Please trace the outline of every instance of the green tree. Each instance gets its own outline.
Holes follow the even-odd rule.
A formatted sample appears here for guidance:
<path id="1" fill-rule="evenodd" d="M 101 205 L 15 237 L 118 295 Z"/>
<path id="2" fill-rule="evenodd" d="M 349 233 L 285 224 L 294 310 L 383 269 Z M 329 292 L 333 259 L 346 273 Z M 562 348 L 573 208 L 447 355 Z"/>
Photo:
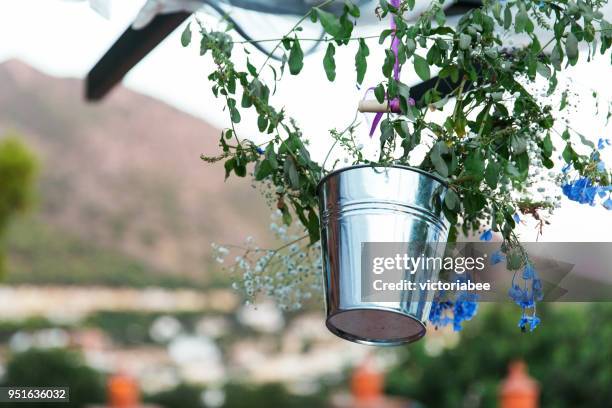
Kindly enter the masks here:
<path id="1" fill-rule="evenodd" d="M 4 234 L 11 218 L 17 213 L 25 210 L 32 203 L 33 189 L 37 167 L 37 160 L 33 153 L 15 136 L 9 136 L 0 141 L 0 279 L 4 274 L 4 260 L 5 256 L 4 241 Z"/>
<path id="2" fill-rule="evenodd" d="M 104 401 L 104 383 L 103 378 L 98 372 L 84 364 L 80 354 L 62 349 L 31 349 L 25 352 L 14 354 L 9 360 L 5 377 L 4 386 L 55 387 L 70 387 L 70 402 L 61 406 L 69 407 L 82 407 L 91 403 L 99 403 Z M 50 403 L 28 403 L 27 407 L 49 407 Z M 26 406 L 24 403 L 2 404 L 7 408 L 11 407 L 22 408 Z"/>
<path id="3" fill-rule="evenodd" d="M 516 312 L 514 307 L 491 306 L 482 311 L 478 318 L 466 324 L 458 344 L 435 357 L 428 355 L 424 341 L 406 348 L 400 364 L 387 375 L 387 392 L 407 396 L 423 402 L 426 407 L 450 407 L 465 406 L 496 407 L 498 387 L 507 374 L 508 363 L 516 359 L 523 359 L 528 365 L 530 374 L 541 384 L 541 405 L 547 407 L 607 407 L 612 399 L 612 347 L 612 327 L 609 323 L 612 318 L 612 304 L 543 305 L 538 307 L 538 314 L 542 316 L 543 326 L 533 333 L 523 333 L 512 323 Z"/>

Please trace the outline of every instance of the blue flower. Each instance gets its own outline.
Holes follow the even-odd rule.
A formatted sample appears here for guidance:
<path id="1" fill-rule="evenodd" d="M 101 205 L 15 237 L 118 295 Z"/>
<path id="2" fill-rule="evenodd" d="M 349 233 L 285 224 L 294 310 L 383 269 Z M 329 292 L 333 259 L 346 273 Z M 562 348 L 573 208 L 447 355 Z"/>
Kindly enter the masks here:
<path id="1" fill-rule="evenodd" d="M 611 139 L 606 139 L 600 138 L 598 141 L 598 150 L 602 150 L 603 149 L 607 146 L 609 146 L 612 144 L 610 140 Z"/>
<path id="2" fill-rule="evenodd" d="M 504 261 L 505 259 L 504 255 L 502 254 L 500 250 L 497 250 L 492 253 L 490 257 L 490 263 L 491 265 L 495 265 L 499 263 Z"/>
<path id="3" fill-rule="evenodd" d="M 509 297 L 518 305 L 524 310 L 524 309 L 533 307 L 535 304 L 535 300 L 532 293 L 530 294 L 528 290 L 520 288 L 517 284 L 513 284 L 513 285 L 509 291 Z"/>
<path id="4" fill-rule="evenodd" d="M 600 172 L 604 172 L 606 169 L 605 164 L 604 162 L 600 160 L 597 164 L 597 170 Z"/>
<path id="5" fill-rule="evenodd" d="M 257 147 L 256 150 L 260 155 L 265 153 L 265 152 L 261 147 Z"/>
<path id="6" fill-rule="evenodd" d="M 538 316 L 534 314 L 535 315 L 529 316 L 523 315 L 519 321 L 518 326 L 524 332 L 529 324 L 529 332 L 533 332 L 538 325 L 539 325 L 541 321 L 539 317 Z"/>
<path id="7" fill-rule="evenodd" d="M 562 173 L 565 174 L 567 174 L 569 171 L 571 167 L 571 165 L 570 164 L 566 164 L 562 169 Z"/>
<path id="8" fill-rule="evenodd" d="M 437 301 L 433 300 L 429 316 L 429 321 L 437 327 L 441 327 L 446 326 L 451 320 L 447 317 L 445 315 L 446 310 L 450 310 L 453 306 L 452 302 L 448 301 Z"/>
<path id="9" fill-rule="evenodd" d="M 517 303 L 522 299 L 523 295 L 523 291 L 517 284 L 513 284 L 508 293 L 509 297 Z"/>
<path id="10" fill-rule="evenodd" d="M 608 210 L 612 210 L 612 198 L 608 197 L 608 199 L 603 202 L 603 207 L 607 209 Z"/>
<path id="11" fill-rule="evenodd" d="M 532 265 L 529 263 L 528 262 L 524 268 L 523 273 L 522 275 L 523 279 L 528 280 L 532 279 L 536 277 L 536 272 Z"/>
<path id="12" fill-rule="evenodd" d="M 492 231 L 489 229 L 488 229 L 481 234 L 480 239 L 482 241 L 489 241 L 492 239 L 493 235 Z"/>
<path id="13" fill-rule="evenodd" d="M 570 200 L 575 201 L 582 204 L 586 204 L 595 205 L 595 199 L 597 195 L 598 191 L 600 191 L 600 187 L 593 186 L 591 180 L 586 177 L 581 177 L 577 179 L 562 186 L 562 190 L 563 194 L 567 196 Z"/>
<path id="14" fill-rule="evenodd" d="M 477 300 L 478 296 L 474 294 L 461 293 L 457 298 L 454 304 L 453 313 L 453 328 L 456 332 L 462 330 L 461 322 L 471 320 L 475 316 L 477 312 L 478 306 Z"/>
<path id="15" fill-rule="evenodd" d="M 536 301 L 541 301 L 543 298 L 543 289 L 541 280 L 537 278 L 535 278 L 532 283 L 532 292 L 533 296 Z"/>
<path id="16" fill-rule="evenodd" d="M 520 223 L 521 220 L 519 215 L 517 214 L 519 213 L 515 213 L 513 216 L 513 218 L 516 223 Z"/>
<path id="17" fill-rule="evenodd" d="M 458 295 L 454 301 L 448 300 L 433 300 L 429 316 L 429 320 L 436 328 L 445 326 L 452 324 L 454 330 L 458 331 L 462 330 L 462 322 L 470 320 L 476 315 L 478 307 L 478 295 L 463 292 Z"/>

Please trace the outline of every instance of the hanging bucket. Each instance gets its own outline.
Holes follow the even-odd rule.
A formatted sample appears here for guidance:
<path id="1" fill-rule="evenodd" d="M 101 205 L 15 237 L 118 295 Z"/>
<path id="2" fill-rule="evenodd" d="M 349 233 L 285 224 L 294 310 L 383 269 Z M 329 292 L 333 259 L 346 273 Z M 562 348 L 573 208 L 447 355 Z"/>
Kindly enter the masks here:
<path id="1" fill-rule="evenodd" d="M 408 251 L 417 243 L 433 243 L 428 248 L 429 254 L 443 252 L 448 235 L 448 223 L 440 210 L 446 188 L 443 181 L 421 170 L 402 166 L 378 167 L 363 165 L 345 168 L 331 173 L 322 179 L 318 187 L 321 228 L 321 238 L 327 315 L 326 324 L 329 330 L 341 338 L 362 344 L 379 345 L 397 345 L 418 340 L 426 333 L 425 323 L 428 317 L 434 293 L 430 291 L 399 291 L 385 295 L 384 302 L 364 299 L 362 288 L 362 248 L 365 243 L 403 243 Z M 406 280 L 421 282 L 428 280 L 437 281 L 439 269 L 420 269 L 415 273 L 401 272 Z"/>

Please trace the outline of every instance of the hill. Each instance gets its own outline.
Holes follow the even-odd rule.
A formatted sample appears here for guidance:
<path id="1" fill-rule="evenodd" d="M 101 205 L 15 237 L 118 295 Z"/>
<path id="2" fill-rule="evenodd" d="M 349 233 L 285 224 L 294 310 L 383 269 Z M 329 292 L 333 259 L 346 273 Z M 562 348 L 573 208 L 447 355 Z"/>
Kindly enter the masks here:
<path id="1" fill-rule="evenodd" d="M 52 247 L 55 254 L 62 253 L 61 242 L 85 246 L 91 262 L 90 269 L 105 259 L 124 257 L 127 264 L 135 262 L 145 268 L 176 276 L 196 278 L 211 274 L 210 242 L 241 242 L 247 234 L 266 238 L 267 210 L 259 193 L 250 186 L 249 180 L 234 180 L 225 185 L 222 164 L 211 166 L 198 159 L 201 153 L 214 153 L 217 148 L 219 130 L 199 119 L 177 110 L 157 100 L 119 86 L 102 104 L 88 104 L 83 101 L 83 81 L 48 76 L 19 61 L 11 60 L 0 65 L 0 135 L 16 131 L 41 158 L 41 174 L 36 215 L 15 225 L 10 243 L 13 259 L 26 248 L 40 252 Z M 32 272 L 32 256 L 20 256 L 15 269 Z M 45 239 L 52 240 L 61 236 L 53 245 L 45 245 Z"/>

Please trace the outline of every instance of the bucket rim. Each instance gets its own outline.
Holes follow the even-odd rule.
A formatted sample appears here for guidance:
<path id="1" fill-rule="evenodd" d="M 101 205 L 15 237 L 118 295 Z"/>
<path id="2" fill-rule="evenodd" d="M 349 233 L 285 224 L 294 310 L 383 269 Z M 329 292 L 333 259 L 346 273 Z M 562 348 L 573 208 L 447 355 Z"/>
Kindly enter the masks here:
<path id="1" fill-rule="evenodd" d="M 330 332 L 338 337 L 351 342 L 363 345 L 372 346 L 392 347 L 406 345 L 418 341 L 426 335 L 427 331 L 427 327 L 425 323 L 413 315 L 400 311 L 396 309 L 377 305 L 376 307 L 370 307 L 366 306 L 358 307 L 352 307 L 338 310 L 333 313 L 327 315 L 325 321 L 325 325 Z M 422 330 L 410 336 L 388 340 L 382 340 L 368 339 L 345 331 L 340 329 L 331 323 L 331 318 L 347 312 L 358 311 L 363 310 L 373 310 L 395 314 L 419 324 Z"/>
<path id="2" fill-rule="evenodd" d="M 368 167 L 371 168 L 376 168 L 380 167 L 385 168 L 395 168 L 399 169 L 412 171 L 433 179 L 441 183 L 444 187 L 448 188 L 448 182 L 443 179 L 439 176 L 418 168 L 410 166 L 397 164 L 388 165 L 380 164 L 359 164 L 345 167 L 335 170 L 327 174 L 321 179 L 317 185 L 316 190 L 318 196 L 323 184 L 330 178 L 340 173 L 351 170 Z"/>

